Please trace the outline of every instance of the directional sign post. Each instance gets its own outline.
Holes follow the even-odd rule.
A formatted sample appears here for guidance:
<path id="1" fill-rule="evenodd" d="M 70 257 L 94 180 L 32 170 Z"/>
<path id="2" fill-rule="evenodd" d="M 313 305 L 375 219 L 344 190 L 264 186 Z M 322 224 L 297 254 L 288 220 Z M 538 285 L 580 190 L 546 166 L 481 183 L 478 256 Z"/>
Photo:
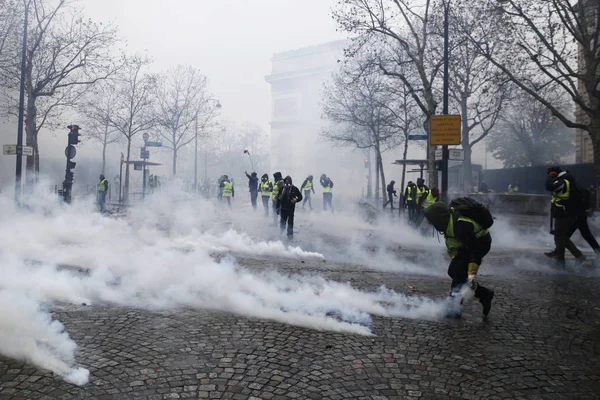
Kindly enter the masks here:
<path id="1" fill-rule="evenodd" d="M 408 135 L 408 139 L 411 140 L 427 140 L 427 135 Z"/>
<path id="2" fill-rule="evenodd" d="M 148 141 L 147 143 L 146 141 L 146 147 L 162 147 L 162 142 L 152 142 Z"/>
<path id="3" fill-rule="evenodd" d="M 15 155 L 20 154 L 28 156 L 32 156 L 33 154 L 33 147 L 29 146 L 22 146 L 20 153 L 18 150 L 18 145 L 3 145 L 3 155 Z"/>

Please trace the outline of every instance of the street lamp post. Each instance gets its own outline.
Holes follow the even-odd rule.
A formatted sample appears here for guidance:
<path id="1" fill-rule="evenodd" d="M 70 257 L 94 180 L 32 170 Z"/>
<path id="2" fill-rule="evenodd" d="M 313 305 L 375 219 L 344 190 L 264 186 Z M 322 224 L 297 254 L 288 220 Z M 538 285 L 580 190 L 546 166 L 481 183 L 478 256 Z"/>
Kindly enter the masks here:
<path id="1" fill-rule="evenodd" d="M 194 193 L 197 194 L 198 192 L 198 135 L 198 110 L 195 117 L 195 140 L 194 163 L 194 185 L 193 183 Z M 219 110 L 222 106 L 218 99 L 209 98 L 204 102 L 212 101 L 216 102 L 215 107 Z M 206 171 L 205 173 L 205 181 L 206 179 Z"/>

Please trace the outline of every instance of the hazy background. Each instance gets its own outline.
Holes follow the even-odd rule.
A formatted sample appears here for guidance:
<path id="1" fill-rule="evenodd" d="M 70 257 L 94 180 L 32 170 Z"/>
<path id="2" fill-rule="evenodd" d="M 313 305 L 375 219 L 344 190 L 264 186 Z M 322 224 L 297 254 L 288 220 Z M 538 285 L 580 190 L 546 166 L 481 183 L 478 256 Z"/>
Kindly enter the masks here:
<path id="1" fill-rule="evenodd" d="M 271 104 L 270 86 L 264 78 L 271 73 L 271 58 L 278 53 L 346 38 L 338 32 L 330 11 L 338 0 L 305 0 L 300 2 L 289 0 L 124 0 L 81 0 L 75 5 L 82 7 L 88 16 L 98 22 L 113 22 L 118 26 L 120 36 L 126 41 L 128 54 L 145 53 L 155 61 L 149 68 L 156 73 L 179 64 L 188 64 L 200 69 L 209 79 L 209 91 L 222 103 L 221 118 L 237 123 L 251 122 L 259 126 L 270 136 Z M 41 173 L 51 173 L 57 184 L 61 183 L 67 130 L 51 132 L 43 128 L 39 135 L 41 154 Z M 84 143 L 78 146 L 76 185 L 97 178 L 96 168 L 92 166 L 90 157 L 97 161 L 100 156 L 100 144 L 85 141 L 85 126 L 81 126 Z M 401 168 L 389 165 L 393 160 L 401 158 L 401 148 L 383 155 L 387 180 L 400 180 Z M 118 174 L 118 162 L 122 145 L 113 144 L 108 146 L 108 165 L 107 176 L 113 177 Z M 10 185 L 14 175 L 14 156 L 3 156 L 0 166 L 3 170 L 0 175 L 3 185 Z M 16 121 L 3 122 L 0 126 L 0 138 L 3 144 L 16 143 Z M 162 155 L 153 150 L 151 160 L 165 163 L 163 167 L 153 169 L 152 174 L 169 175 L 170 169 L 169 154 L 166 150 Z M 193 171 L 192 151 L 184 149 L 180 158 L 179 172 L 182 177 Z M 473 163 L 485 164 L 484 144 L 475 147 Z M 362 176 L 362 154 L 358 153 L 354 155 L 357 166 L 356 174 Z M 414 148 L 408 158 L 424 158 L 424 151 Z M 133 159 L 139 159 L 139 142 L 132 149 Z M 487 167 L 502 165 L 489 155 Z M 64 125 L 79 122 L 65 117 Z M 142 178 L 140 173 L 133 173 L 132 179 Z M 303 172 L 318 176 L 322 171 Z M 327 171 L 336 182 L 335 171 Z M 407 179 L 415 179 L 417 174 L 408 174 Z M 297 176 L 295 181 L 301 181 L 305 176 Z M 270 173 L 278 168 L 272 165 Z M 198 170 L 202 171 L 201 159 Z"/>

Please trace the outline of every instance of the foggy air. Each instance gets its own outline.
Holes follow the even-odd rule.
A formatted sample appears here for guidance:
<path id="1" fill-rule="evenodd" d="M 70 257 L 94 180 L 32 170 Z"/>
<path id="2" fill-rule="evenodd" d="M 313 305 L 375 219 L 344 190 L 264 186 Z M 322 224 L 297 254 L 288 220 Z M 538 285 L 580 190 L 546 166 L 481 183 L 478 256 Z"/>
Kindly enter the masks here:
<path id="1" fill-rule="evenodd" d="M 461 0 L 145 0 L 0 0 L 0 262 L 0 398 L 135 398 L 321 399 L 472 398 L 590 398 L 599 391 L 597 357 L 580 357 L 599 349 L 600 246 L 596 239 L 600 226 L 595 216 L 600 180 L 600 4 L 595 1 Z"/>

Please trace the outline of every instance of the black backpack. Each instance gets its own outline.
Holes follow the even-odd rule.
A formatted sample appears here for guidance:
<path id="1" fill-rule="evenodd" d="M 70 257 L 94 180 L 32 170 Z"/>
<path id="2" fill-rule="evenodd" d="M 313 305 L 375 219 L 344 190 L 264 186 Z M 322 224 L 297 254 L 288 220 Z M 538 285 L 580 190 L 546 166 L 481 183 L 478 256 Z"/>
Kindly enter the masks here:
<path id="1" fill-rule="evenodd" d="M 464 197 L 460 198 L 457 198 L 451 201 L 450 206 L 452 208 L 462 216 L 472 219 L 485 229 L 489 229 L 493 224 L 494 220 L 488 208 L 484 205 L 468 197 Z"/>
<path id="2" fill-rule="evenodd" d="M 592 208 L 592 197 L 591 192 L 587 189 L 576 186 L 572 192 L 572 204 L 583 211 Z"/>

